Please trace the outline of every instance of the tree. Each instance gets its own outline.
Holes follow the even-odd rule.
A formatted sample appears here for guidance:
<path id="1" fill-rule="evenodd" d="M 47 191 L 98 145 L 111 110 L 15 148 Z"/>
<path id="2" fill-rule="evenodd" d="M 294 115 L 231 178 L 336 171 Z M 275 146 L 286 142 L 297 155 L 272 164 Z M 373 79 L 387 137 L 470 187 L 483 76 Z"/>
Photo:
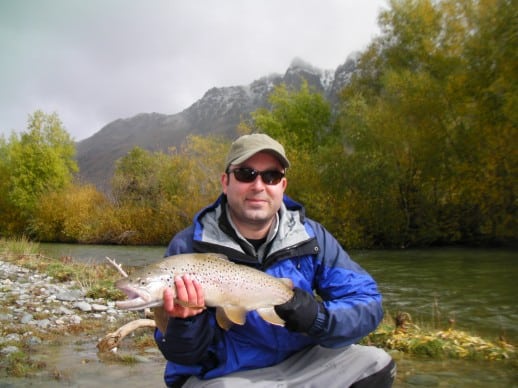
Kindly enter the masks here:
<path id="1" fill-rule="evenodd" d="M 175 232 L 187 226 L 196 212 L 216 197 L 220 191 L 220 177 L 224 168 L 222 156 L 228 148 L 228 142 L 217 138 L 190 136 L 179 150 L 171 149 L 168 153 L 160 152 L 152 153 L 137 147 L 118 161 L 113 183 L 115 198 L 118 204 L 118 218 L 124 231 L 131 231 L 131 237 L 125 243 L 166 244 Z"/>
<path id="2" fill-rule="evenodd" d="M 241 123 L 241 128 L 247 128 L 247 132 L 264 132 L 276 139 L 283 144 L 292 166 L 287 172 L 289 183 L 287 190 L 288 195 L 292 196 L 304 204 L 308 215 L 316 217 L 339 237 L 344 237 L 344 212 L 340 197 L 335 196 L 337 181 L 330 177 L 335 173 L 337 149 L 341 148 L 334 124 L 334 119 L 329 102 L 319 93 L 309 88 L 308 83 L 304 81 L 298 90 L 290 90 L 284 84 L 275 88 L 268 100 L 271 105 L 269 109 L 260 109 L 252 113 L 252 120 L 251 124 Z M 330 212 L 330 207 L 335 210 Z"/>
<path id="3" fill-rule="evenodd" d="M 303 149 L 313 152 L 319 147 L 328 143 L 331 132 L 331 109 L 329 104 L 321 94 L 311 90 L 306 80 L 303 82 L 299 90 L 290 90 L 283 84 L 276 87 L 268 99 L 272 109 L 259 109 L 252 114 L 253 122 L 253 128 L 263 131 L 285 144 L 290 149 Z"/>
<path id="4" fill-rule="evenodd" d="M 516 54 L 514 49 L 516 41 L 516 7 L 506 0 L 447 0 L 441 1 L 391 0 L 390 9 L 382 12 L 379 19 L 383 34 L 371 44 L 360 60 L 359 72 L 343 93 L 343 115 L 340 123 L 349 151 L 343 162 L 347 178 L 344 185 L 356 193 L 356 201 L 363 200 L 369 204 L 358 217 L 358 222 L 381 243 L 398 245 L 489 240 L 497 240 L 513 229 L 511 220 L 516 212 L 514 201 L 515 185 L 510 177 L 516 172 L 516 126 L 515 109 L 508 109 L 516 97 Z"/>
<path id="5" fill-rule="evenodd" d="M 152 206 L 160 201 L 160 192 L 159 181 L 160 169 L 163 168 L 165 155 L 159 152 L 153 154 L 137 146 L 116 162 L 116 168 L 112 184 L 114 197 L 121 203 L 138 203 L 147 204 Z"/>
<path id="6" fill-rule="evenodd" d="M 60 190 L 47 192 L 41 196 L 40 202 L 31 221 L 31 230 L 37 240 L 42 241 L 77 242 L 84 243 L 113 242 L 120 233 L 114 214 L 113 207 L 109 202 L 104 194 L 100 192 L 92 185 L 81 185 L 72 184 Z"/>
<path id="7" fill-rule="evenodd" d="M 49 191 L 57 190 L 64 187 L 72 181 L 74 173 L 79 170 L 74 159 L 75 151 L 75 145 L 56 114 L 47 115 L 41 111 L 37 111 L 29 117 L 27 131 L 18 135 L 13 132 L 8 143 L 4 144 L 2 155 L 3 173 L 6 177 L 3 189 L 5 195 L 4 204 L 6 213 L 11 215 L 9 223 L 10 232 L 20 233 L 29 232 L 28 225 L 41 195 Z"/>

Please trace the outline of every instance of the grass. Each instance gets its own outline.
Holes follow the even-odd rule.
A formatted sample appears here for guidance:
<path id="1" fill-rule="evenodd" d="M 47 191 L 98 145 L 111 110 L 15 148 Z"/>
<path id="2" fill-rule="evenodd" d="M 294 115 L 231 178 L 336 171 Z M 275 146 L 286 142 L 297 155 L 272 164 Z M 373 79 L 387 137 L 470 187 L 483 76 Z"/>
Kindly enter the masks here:
<path id="1" fill-rule="evenodd" d="M 39 251 L 39 244 L 34 243 L 24 237 L 13 239 L 8 239 L 0 238 L 0 256 L 19 255 L 37 255 Z"/>
<path id="2" fill-rule="evenodd" d="M 115 281 L 120 278 L 120 274 L 110 265 L 102 263 L 93 263 L 75 262 L 69 257 L 65 257 L 58 259 L 47 257 L 39 253 L 39 244 L 31 242 L 25 238 L 21 238 L 12 240 L 0 239 L 0 259 L 26 268 L 47 274 L 59 282 L 74 281 L 78 287 L 85 291 L 86 296 L 94 299 L 101 298 L 112 300 L 120 300 L 125 298 L 124 294 L 114 286 Z"/>
<path id="3" fill-rule="evenodd" d="M 5 368 L 8 375 L 14 377 L 26 377 L 30 375 L 39 370 L 44 369 L 46 365 L 42 362 L 36 362 L 31 359 L 28 353 L 24 351 L 19 350 L 9 354 L 2 360 L 0 364 Z"/>
<path id="4" fill-rule="evenodd" d="M 517 359 L 516 348 L 502 338 L 497 341 L 490 341 L 450 327 L 441 330 L 419 326 L 413 323 L 408 313 L 401 312 L 394 318 L 387 314 L 383 321 L 376 330 L 363 339 L 361 343 L 381 347 L 388 350 L 401 352 L 405 354 L 428 357 L 436 359 L 458 359 L 481 360 L 500 360 Z"/>
<path id="5" fill-rule="evenodd" d="M 31 358 L 30 353 L 31 346 L 24 340 L 20 342 L 9 341 L 2 344 L 2 347 L 12 346 L 16 346 L 17 350 L 0 357 L 0 370 L 5 368 L 7 375 L 14 377 L 26 377 L 45 368 L 46 366 L 45 362 L 41 361 L 35 361 Z"/>

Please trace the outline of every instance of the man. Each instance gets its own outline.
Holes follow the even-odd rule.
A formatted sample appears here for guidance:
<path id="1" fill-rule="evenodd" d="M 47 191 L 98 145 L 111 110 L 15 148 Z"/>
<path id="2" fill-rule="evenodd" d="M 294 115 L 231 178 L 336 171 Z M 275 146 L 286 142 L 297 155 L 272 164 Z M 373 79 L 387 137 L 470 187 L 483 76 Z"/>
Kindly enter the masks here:
<path id="1" fill-rule="evenodd" d="M 166 333 L 156 330 L 155 339 L 167 362 L 165 373 L 166 385 L 174 387 L 286 387 L 391 387 L 395 373 L 395 366 L 389 355 L 380 349 L 353 344 L 377 327 L 382 317 L 381 296 L 373 279 L 359 265 L 352 261 L 334 237 L 321 225 L 305 217 L 303 207 L 284 195 L 287 184 L 285 173 L 290 164 L 281 144 L 263 133 L 241 136 L 232 145 L 226 160 L 226 170 L 221 176 L 222 193 L 216 202 L 196 215 L 193 225 L 174 236 L 167 249 L 166 256 L 192 252 L 213 252 L 225 254 L 232 261 L 258 268 L 274 276 L 290 278 L 294 284 L 294 297 L 286 303 L 275 307 L 275 311 L 285 322 L 285 327 L 274 326 L 264 321 L 254 312 L 248 313 L 244 326 L 234 325 L 227 331 L 218 327 L 212 309 L 189 308 L 184 306 L 204 306 L 203 287 L 187 275 L 175 278 L 177 298 L 184 303 L 174 304 L 172 289 L 164 291 L 164 309 L 170 317 Z"/>

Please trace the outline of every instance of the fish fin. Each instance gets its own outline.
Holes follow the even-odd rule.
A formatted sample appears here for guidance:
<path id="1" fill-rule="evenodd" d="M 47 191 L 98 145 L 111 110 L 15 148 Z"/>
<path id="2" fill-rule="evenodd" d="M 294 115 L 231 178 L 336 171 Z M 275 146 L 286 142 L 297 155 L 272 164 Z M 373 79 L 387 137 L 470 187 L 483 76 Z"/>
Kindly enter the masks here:
<path id="1" fill-rule="evenodd" d="M 165 335 L 169 319 L 169 317 L 162 306 L 158 307 L 155 307 L 151 309 L 153 312 L 154 320 L 157 327 L 160 331 L 161 333 Z"/>
<path id="2" fill-rule="evenodd" d="M 220 307 L 216 307 L 216 320 L 219 326 L 223 329 L 227 331 L 229 330 L 233 323 L 230 320 L 226 315 L 224 310 Z"/>
<path id="3" fill-rule="evenodd" d="M 181 306 L 186 308 L 199 309 L 205 309 L 206 307 L 202 305 L 202 306 L 194 304 L 191 304 L 187 302 L 182 301 L 176 298 L 174 298 L 174 303 Z"/>
<path id="4" fill-rule="evenodd" d="M 244 308 L 240 306 L 234 305 L 224 305 L 226 306 L 221 306 L 227 318 L 232 322 L 236 324 L 242 325 L 246 322 L 246 318 L 247 310 Z"/>
<path id="5" fill-rule="evenodd" d="M 273 307 L 264 307 L 256 310 L 262 319 L 274 325 L 280 326 L 284 326 L 285 325 L 285 321 L 281 318 L 278 316 Z"/>
<path id="6" fill-rule="evenodd" d="M 280 281 L 291 289 L 293 289 L 294 288 L 293 281 L 289 278 L 279 278 Z"/>
<path id="7" fill-rule="evenodd" d="M 225 254 L 215 253 L 208 253 L 209 257 L 211 257 L 226 260 L 224 261 L 229 261 L 228 256 L 224 255 Z"/>

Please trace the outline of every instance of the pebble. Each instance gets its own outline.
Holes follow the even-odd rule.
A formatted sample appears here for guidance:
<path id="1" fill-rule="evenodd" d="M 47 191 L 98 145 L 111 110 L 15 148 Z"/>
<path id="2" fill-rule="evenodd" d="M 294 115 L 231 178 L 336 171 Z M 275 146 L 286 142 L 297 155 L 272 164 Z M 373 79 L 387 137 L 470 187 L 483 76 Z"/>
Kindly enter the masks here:
<path id="1" fill-rule="evenodd" d="M 76 283 L 72 281 L 66 282 L 57 282 L 52 277 L 0 260 L 0 301 L 13 301 L 7 305 L 3 303 L 0 315 L 0 327 L 4 327 L 21 324 L 35 327 L 42 331 L 58 328 L 68 325 L 79 324 L 83 318 L 100 319 L 104 321 L 113 322 L 126 316 L 127 312 L 114 308 L 114 302 L 97 299 L 86 298 L 84 291 L 78 288 Z M 13 338 L 19 334 L 8 334 L 0 343 L 16 342 L 22 338 Z M 41 340 L 33 335 L 29 338 L 32 345 Z M 2 348 L 3 352 L 11 352 L 10 346 Z"/>
<path id="2" fill-rule="evenodd" d="M 104 305 L 93 303 L 91 305 L 92 310 L 98 312 L 106 311 L 108 310 L 108 306 L 106 305 Z"/>
<path id="3" fill-rule="evenodd" d="M 84 312 L 87 312 L 92 311 L 92 306 L 88 303 L 84 301 L 81 301 L 74 304 L 74 308 L 78 309 Z"/>
<path id="4" fill-rule="evenodd" d="M 18 352 L 19 350 L 20 349 L 16 346 L 6 346 L 0 350 L 0 353 L 4 355 L 8 355 L 12 353 Z"/>
<path id="5" fill-rule="evenodd" d="M 21 321 L 22 324 L 26 324 L 33 320 L 33 315 L 31 314 L 25 313 L 27 314 L 24 314 L 20 321 Z"/>

